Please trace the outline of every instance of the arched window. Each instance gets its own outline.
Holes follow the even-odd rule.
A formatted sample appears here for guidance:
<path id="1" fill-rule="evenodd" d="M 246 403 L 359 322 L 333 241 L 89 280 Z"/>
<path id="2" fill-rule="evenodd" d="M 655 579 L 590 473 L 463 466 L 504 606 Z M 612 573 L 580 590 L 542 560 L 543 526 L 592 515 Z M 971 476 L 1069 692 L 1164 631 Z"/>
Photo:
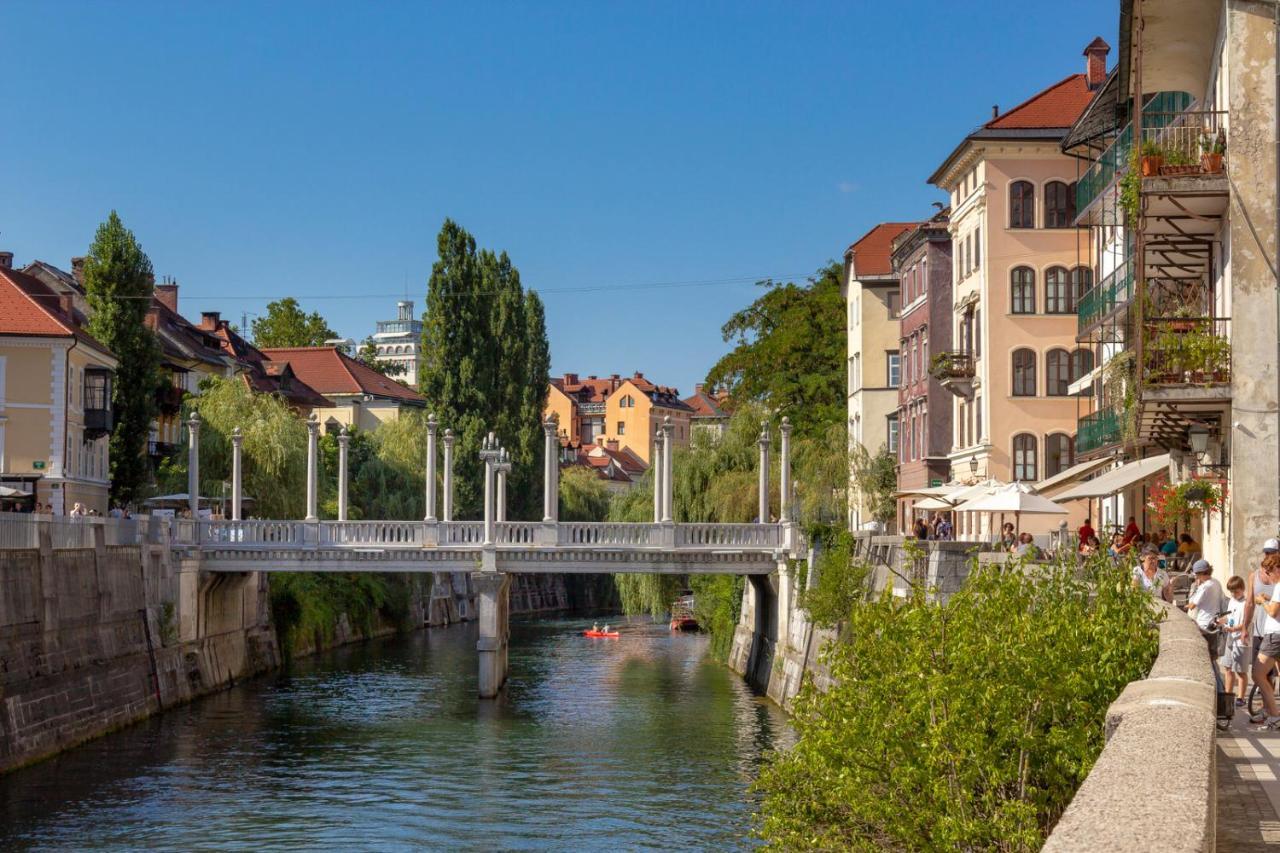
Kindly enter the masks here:
<path id="1" fill-rule="evenodd" d="M 1091 268 L 1081 266 L 1077 266 L 1070 271 L 1070 280 L 1071 292 L 1075 301 L 1078 302 L 1093 287 L 1093 277 Z"/>
<path id="2" fill-rule="evenodd" d="M 1045 457 L 1045 477 L 1052 477 L 1070 467 L 1074 464 L 1074 442 L 1071 436 L 1064 434 L 1058 433 L 1046 436 Z"/>
<path id="3" fill-rule="evenodd" d="M 1075 218 L 1075 198 L 1074 187 L 1059 181 L 1051 181 L 1045 185 L 1045 228 L 1066 228 L 1071 227 Z"/>
<path id="4" fill-rule="evenodd" d="M 1036 355 L 1032 349 L 1021 348 L 1014 351 L 1012 356 L 1013 374 L 1013 396 L 1036 396 Z"/>
<path id="5" fill-rule="evenodd" d="M 1045 272 L 1045 313 L 1056 314 L 1075 313 L 1075 299 L 1068 285 L 1068 274 L 1066 268 L 1054 266 Z"/>
<path id="6" fill-rule="evenodd" d="M 1010 212 L 1009 227 L 1014 228 L 1035 228 L 1034 201 L 1034 187 L 1029 181 L 1016 181 L 1011 184 L 1009 194 Z"/>
<path id="7" fill-rule="evenodd" d="M 1022 266 L 1011 270 L 1011 312 L 1015 314 L 1035 314 L 1035 271 L 1029 267 Z"/>
<path id="8" fill-rule="evenodd" d="M 1066 396 L 1071 380 L 1071 356 L 1065 349 L 1052 349 L 1046 355 L 1046 396 Z"/>
<path id="9" fill-rule="evenodd" d="M 1021 482 L 1034 482 L 1038 480 L 1037 449 L 1037 441 L 1035 435 L 1025 434 L 1016 435 L 1013 439 L 1014 480 Z"/>
<path id="10" fill-rule="evenodd" d="M 1094 367 L 1094 353 L 1087 349 L 1077 349 L 1072 355 L 1071 381 L 1076 382 L 1091 372 Z M 1079 393 L 1083 396 L 1087 396 L 1090 392 L 1087 387 Z"/>

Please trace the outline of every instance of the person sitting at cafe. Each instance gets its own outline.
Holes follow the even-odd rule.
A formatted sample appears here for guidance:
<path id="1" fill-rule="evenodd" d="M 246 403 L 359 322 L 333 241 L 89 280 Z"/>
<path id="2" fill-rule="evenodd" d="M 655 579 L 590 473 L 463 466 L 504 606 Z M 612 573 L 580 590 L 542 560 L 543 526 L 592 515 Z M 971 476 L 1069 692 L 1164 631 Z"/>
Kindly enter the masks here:
<path id="1" fill-rule="evenodd" d="M 1177 547 L 1177 555 L 1184 556 L 1200 553 L 1202 546 L 1187 533 L 1183 533 L 1179 538 L 1179 543 Z"/>

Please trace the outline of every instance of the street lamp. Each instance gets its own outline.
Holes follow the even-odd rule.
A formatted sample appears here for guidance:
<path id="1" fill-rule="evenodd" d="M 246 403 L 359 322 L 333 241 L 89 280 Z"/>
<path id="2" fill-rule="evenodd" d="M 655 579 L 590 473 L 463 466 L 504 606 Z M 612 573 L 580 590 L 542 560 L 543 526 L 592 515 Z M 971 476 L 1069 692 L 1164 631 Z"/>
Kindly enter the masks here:
<path id="1" fill-rule="evenodd" d="M 969 466 L 971 477 L 976 478 L 977 477 L 978 463 L 976 456 L 970 458 L 969 462 Z"/>
<path id="2" fill-rule="evenodd" d="M 1209 435 L 1209 430 L 1203 423 L 1193 423 L 1188 430 L 1188 439 L 1192 453 L 1197 457 L 1202 456 L 1207 450 Z"/>

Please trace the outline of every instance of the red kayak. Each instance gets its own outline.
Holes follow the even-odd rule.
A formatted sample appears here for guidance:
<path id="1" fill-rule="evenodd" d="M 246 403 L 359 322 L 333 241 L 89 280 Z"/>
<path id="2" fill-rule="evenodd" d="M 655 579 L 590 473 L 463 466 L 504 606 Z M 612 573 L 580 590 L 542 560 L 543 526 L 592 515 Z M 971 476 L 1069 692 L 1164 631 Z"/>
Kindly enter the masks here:
<path id="1" fill-rule="evenodd" d="M 596 630 L 587 629 L 582 634 L 587 637 L 598 638 L 617 638 L 621 635 L 616 631 L 607 632 Z"/>

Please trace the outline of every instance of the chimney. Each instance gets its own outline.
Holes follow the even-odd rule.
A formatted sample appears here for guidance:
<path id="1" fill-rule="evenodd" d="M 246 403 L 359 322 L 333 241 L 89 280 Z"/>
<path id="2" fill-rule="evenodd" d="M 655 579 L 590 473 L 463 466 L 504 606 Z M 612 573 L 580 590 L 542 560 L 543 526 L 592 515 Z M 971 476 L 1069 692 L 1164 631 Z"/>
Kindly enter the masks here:
<path id="1" fill-rule="evenodd" d="M 640 371 L 636 371 L 633 378 L 638 379 L 642 379 L 644 378 L 644 374 Z"/>
<path id="2" fill-rule="evenodd" d="M 605 445 L 607 449 L 615 452 L 619 450 L 619 443 L 617 439 L 606 439 Z"/>
<path id="3" fill-rule="evenodd" d="M 67 293 L 60 293 L 58 296 L 58 304 L 60 312 L 74 324 L 72 325 L 78 325 L 75 315 L 74 308 L 74 295 Z"/>
<path id="4" fill-rule="evenodd" d="M 85 256 L 75 256 L 71 260 L 72 275 L 77 284 L 83 286 L 84 280 Z"/>
<path id="5" fill-rule="evenodd" d="M 576 373 L 565 373 L 563 379 L 564 384 L 569 385 L 577 385 L 579 377 Z"/>
<path id="6" fill-rule="evenodd" d="M 1083 54 L 1086 58 L 1086 81 L 1090 90 L 1095 90 L 1104 84 L 1107 76 L 1107 58 L 1111 47 L 1100 37 L 1096 37 L 1084 50 Z"/>
<path id="7" fill-rule="evenodd" d="M 212 330 L 218 330 L 220 321 L 220 312 L 214 311 L 209 312 L 202 312 L 201 317 L 201 328 Z"/>
<path id="8" fill-rule="evenodd" d="M 999 108 L 997 104 L 992 104 L 992 120 L 996 120 L 999 116 Z"/>
<path id="9" fill-rule="evenodd" d="M 12 252 L 4 251 L 0 251 L 0 268 L 7 269 L 12 269 L 14 256 Z"/>
<path id="10" fill-rule="evenodd" d="M 598 379 L 597 375 L 588 375 L 588 380 L 594 380 Z"/>
<path id="11" fill-rule="evenodd" d="M 609 379 L 616 380 L 620 380 L 620 375 L 618 374 L 612 374 Z"/>
<path id="12" fill-rule="evenodd" d="M 162 304 L 175 313 L 178 313 L 178 287 L 177 283 L 167 283 L 154 286 L 154 292 L 155 298 Z"/>

